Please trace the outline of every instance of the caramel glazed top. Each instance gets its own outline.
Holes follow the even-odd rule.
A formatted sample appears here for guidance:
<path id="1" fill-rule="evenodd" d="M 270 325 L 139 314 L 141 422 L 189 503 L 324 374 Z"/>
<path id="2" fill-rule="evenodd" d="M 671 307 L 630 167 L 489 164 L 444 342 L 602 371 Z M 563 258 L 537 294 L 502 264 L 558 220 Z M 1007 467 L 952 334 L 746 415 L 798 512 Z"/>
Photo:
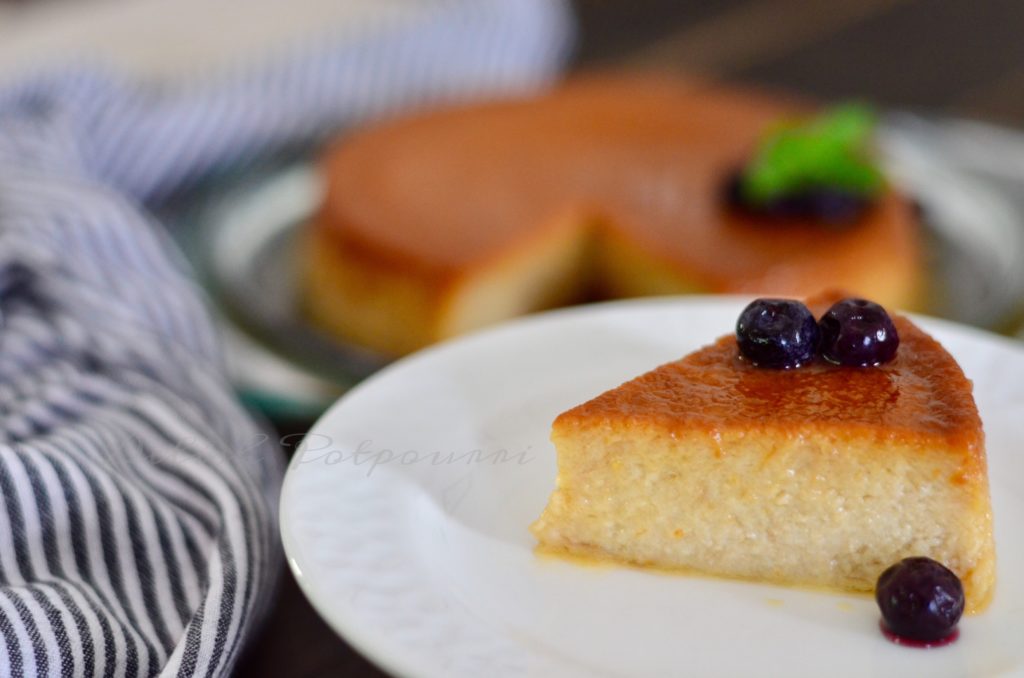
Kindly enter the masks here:
<path id="1" fill-rule="evenodd" d="M 972 394 L 972 385 L 950 354 L 936 341 L 903 316 L 892 317 L 901 341 L 895 359 L 878 367 L 841 367 L 822 361 L 790 370 L 756 368 L 740 356 L 735 335 L 724 336 L 713 344 L 672 363 L 668 363 L 560 415 L 555 426 L 571 426 L 603 421 L 651 422 L 671 430 L 749 430 L 753 427 L 785 434 L 815 432 L 841 438 L 845 435 L 868 435 L 879 441 L 916 445 L 923 449 L 941 448 L 966 454 L 961 473 L 964 479 L 986 473 L 982 426 Z M 816 304 L 811 307 L 818 316 L 828 307 Z"/>

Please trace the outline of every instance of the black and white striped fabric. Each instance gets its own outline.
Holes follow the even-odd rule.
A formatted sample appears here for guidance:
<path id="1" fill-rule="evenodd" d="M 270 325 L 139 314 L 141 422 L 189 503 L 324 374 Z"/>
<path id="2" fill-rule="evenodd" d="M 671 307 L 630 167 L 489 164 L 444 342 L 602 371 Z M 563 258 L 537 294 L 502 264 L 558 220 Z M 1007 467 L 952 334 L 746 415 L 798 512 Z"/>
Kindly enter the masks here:
<path id="1" fill-rule="evenodd" d="M 569 22 L 563 5 L 547 0 L 468 0 L 442 3 L 410 25 L 372 27 L 341 42 L 325 35 L 264 64 L 173 88 L 140 87 L 82 70 L 36 78 L 0 90 L 0 676 L 213 676 L 228 673 L 269 598 L 280 559 L 275 516 L 282 463 L 278 446 L 243 413 L 225 381 L 216 337 L 200 297 L 146 208 L 215 168 L 325 131 L 364 115 L 430 98 L 532 86 L 555 73 L 565 52 Z"/>

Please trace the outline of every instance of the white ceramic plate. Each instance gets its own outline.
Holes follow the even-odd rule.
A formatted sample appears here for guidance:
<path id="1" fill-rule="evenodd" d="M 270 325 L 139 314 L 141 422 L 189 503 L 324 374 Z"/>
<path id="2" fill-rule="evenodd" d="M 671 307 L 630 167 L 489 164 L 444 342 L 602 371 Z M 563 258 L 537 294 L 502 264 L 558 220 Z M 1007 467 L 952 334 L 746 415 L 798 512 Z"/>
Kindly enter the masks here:
<path id="1" fill-rule="evenodd" d="M 387 670 L 410 676 L 660 676 L 673 675 L 900 676 L 979 676 L 1024 674 L 1024 495 L 1024 349 L 1016 343 L 953 324 L 921 320 L 958 359 L 973 383 L 987 434 L 999 560 L 999 582 L 995 601 L 985 614 L 963 620 L 960 641 L 942 649 L 920 650 L 895 646 L 880 636 L 876 606 L 871 598 L 610 567 L 588 567 L 535 555 L 527 526 L 543 509 L 555 477 L 555 455 L 547 433 L 557 413 L 652 367 L 678 357 L 731 330 L 744 299 L 695 297 L 626 302 L 571 309 L 533 317 L 431 349 L 391 366 L 352 391 L 324 416 L 293 459 L 283 488 L 281 526 L 290 564 L 308 598 L 334 629 Z"/>

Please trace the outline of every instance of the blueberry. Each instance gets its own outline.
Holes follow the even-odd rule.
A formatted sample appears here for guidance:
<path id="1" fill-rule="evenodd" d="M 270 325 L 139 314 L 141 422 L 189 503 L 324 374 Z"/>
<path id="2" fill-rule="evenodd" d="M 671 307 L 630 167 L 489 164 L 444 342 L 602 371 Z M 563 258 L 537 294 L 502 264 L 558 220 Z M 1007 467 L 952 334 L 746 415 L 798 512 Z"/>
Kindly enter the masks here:
<path id="1" fill-rule="evenodd" d="M 872 203 L 869 197 L 837 188 L 827 187 L 810 187 L 797 192 L 777 197 L 765 202 L 757 203 L 749 201 L 743 194 L 743 176 L 741 171 L 736 171 L 729 174 L 723 187 L 723 196 L 725 204 L 736 211 L 771 221 L 785 221 L 793 219 L 815 219 L 827 226 L 842 227 L 858 220 Z"/>
<path id="2" fill-rule="evenodd" d="M 881 364 L 894 359 L 899 343 L 899 338 L 893 322 L 883 307 L 873 302 L 861 299 L 849 298 L 835 303 L 824 315 L 819 323 L 821 339 L 821 353 L 826 360 L 843 366 L 868 366 Z"/>
<path id="3" fill-rule="evenodd" d="M 771 368 L 794 368 L 815 358 L 819 337 L 819 330 L 813 315 L 805 305 L 797 301 L 781 299 L 757 299 L 749 304 L 740 315 L 736 327 L 737 339 L 741 355 L 756 366 Z"/>
<path id="4" fill-rule="evenodd" d="M 947 637 L 952 633 L 962 615 L 964 607 L 964 595 L 961 581 L 953 572 L 937 561 L 924 557 L 912 557 L 903 560 L 885 570 L 879 578 L 876 587 L 876 599 L 885 623 L 893 633 L 910 639 L 922 641 L 936 641 Z"/>
<path id="5" fill-rule="evenodd" d="M 800 208 L 801 214 L 812 215 L 830 224 L 846 224 L 856 220 L 871 206 L 871 201 L 865 196 L 836 189 L 821 188 L 807 193 L 803 198 L 810 206 Z"/>

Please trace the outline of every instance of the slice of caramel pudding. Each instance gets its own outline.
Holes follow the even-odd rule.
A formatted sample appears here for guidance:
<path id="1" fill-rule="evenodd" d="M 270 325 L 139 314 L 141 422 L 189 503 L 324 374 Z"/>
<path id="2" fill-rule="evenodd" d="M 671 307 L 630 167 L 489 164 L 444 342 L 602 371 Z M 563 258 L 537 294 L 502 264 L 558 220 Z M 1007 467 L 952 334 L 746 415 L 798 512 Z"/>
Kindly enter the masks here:
<path id="1" fill-rule="evenodd" d="M 968 610 L 977 611 L 988 603 L 994 587 L 995 561 L 983 432 L 970 385 L 955 360 L 941 345 L 906 318 L 894 316 L 888 337 L 898 336 L 898 350 L 888 362 L 868 367 L 838 366 L 820 357 L 788 369 L 768 369 L 744 356 L 734 335 L 632 380 L 558 416 L 551 431 L 559 459 L 556 486 L 546 510 L 530 529 L 546 550 L 770 582 L 870 592 L 883 570 L 905 557 L 926 556 L 946 565 L 963 580 Z M 857 347 L 834 332 L 830 341 L 848 354 Z M 822 352 L 830 338 L 822 321 Z M 814 318 L 829 305 L 816 304 Z"/>
<path id="2" fill-rule="evenodd" d="M 898 308 L 914 304 L 922 258 L 917 221 L 908 199 L 886 187 L 854 221 L 840 226 L 800 213 L 773 219 L 730 205 L 724 196 L 731 176 L 749 159 L 763 137 L 780 119 L 807 114 L 808 108 L 762 94 L 685 80 L 620 75 L 586 77 L 534 98 L 462 106 L 384 122 L 342 138 L 325 157 L 326 197 L 305 238 L 303 268 L 306 307 L 317 323 L 342 338 L 389 354 L 401 354 L 442 339 L 526 312 L 570 302 L 592 288 L 609 297 L 695 292 L 739 292 L 805 295 L 832 285 L 850 289 Z"/>

